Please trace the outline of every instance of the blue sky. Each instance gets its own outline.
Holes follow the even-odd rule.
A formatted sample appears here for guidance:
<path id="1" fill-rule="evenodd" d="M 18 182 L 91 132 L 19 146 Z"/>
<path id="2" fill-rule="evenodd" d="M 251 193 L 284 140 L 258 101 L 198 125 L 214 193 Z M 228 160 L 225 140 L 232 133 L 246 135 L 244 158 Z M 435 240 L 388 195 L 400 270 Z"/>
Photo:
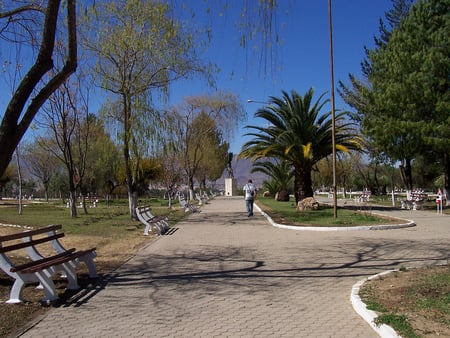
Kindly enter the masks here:
<path id="1" fill-rule="evenodd" d="M 236 154 L 246 140 L 243 136 L 246 132 L 244 125 L 264 123 L 253 119 L 253 114 L 263 104 L 247 103 L 248 99 L 264 102 L 271 96 L 280 96 L 282 90 L 288 91 L 295 90 L 302 94 L 313 86 L 317 98 L 323 93 L 328 92 L 326 97 L 330 98 L 330 70 L 328 14 L 328 0 L 279 0 L 280 7 L 277 22 L 280 27 L 278 32 L 282 42 L 276 49 L 276 57 L 270 61 L 274 66 L 265 74 L 261 69 L 258 57 L 238 45 L 241 34 L 235 27 L 244 1 L 238 0 L 203 1 L 199 0 L 178 0 L 197 7 L 195 19 L 192 23 L 199 26 L 212 23 L 213 38 L 209 50 L 201 57 L 217 64 L 221 71 L 217 76 L 217 90 L 235 93 L 239 96 L 247 113 L 248 120 L 240 125 L 231 144 L 231 151 Z M 364 57 L 364 46 L 373 47 L 373 36 L 378 34 L 379 20 L 392 6 L 391 0 L 333 0 L 333 26 L 335 85 L 340 80 L 348 81 L 348 72 L 360 76 L 360 63 Z M 172 89 L 169 104 L 174 105 L 181 103 L 184 97 L 215 92 L 203 81 L 195 80 L 177 82 Z M 4 81 L 0 81 L 0 118 L 10 97 L 10 92 Z M 220 16 L 216 7 L 211 15 L 201 15 L 201 9 L 205 12 L 205 3 L 222 4 L 226 3 L 229 8 Z M 345 105 L 336 92 L 336 109 L 346 109 Z"/>
<path id="2" fill-rule="evenodd" d="M 279 34 L 283 41 L 276 51 L 275 78 L 269 71 L 266 77 L 260 69 L 258 59 L 239 46 L 240 34 L 235 27 L 241 1 L 230 1 L 236 7 L 222 16 L 215 15 L 213 30 L 213 40 L 210 48 L 206 55 L 222 69 L 217 79 L 217 87 L 221 90 L 235 93 L 239 95 L 247 112 L 248 120 L 239 127 L 231 144 L 231 152 L 238 153 L 245 139 L 241 136 L 246 132 L 244 125 L 260 123 L 253 119 L 254 112 L 264 104 L 247 103 L 248 99 L 265 102 L 271 96 L 281 96 L 281 90 L 289 91 L 294 90 L 302 94 L 313 86 L 317 99 L 323 92 L 329 99 L 331 86 L 330 73 L 328 10 L 328 0 L 280 0 L 280 14 L 277 20 L 280 25 Z M 378 35 L 379 20 L 392 6 L 391 0 L 334 0 L 332 4 L 333 17 L 334 68 L 336 88 L 338 80 L 348 81 L 348 72 L 360 76 L 361 72 L 360 64 L 364 57 L 364 46 L 373 47 L 373 35 Z M 184 96 L 196 95 L 214 92 L 201 82 L 189 81 L 177 83 L 172 91 L 170 103 L 178 104 Z M 336 92 L 336 109 L 348 109 Z"/>

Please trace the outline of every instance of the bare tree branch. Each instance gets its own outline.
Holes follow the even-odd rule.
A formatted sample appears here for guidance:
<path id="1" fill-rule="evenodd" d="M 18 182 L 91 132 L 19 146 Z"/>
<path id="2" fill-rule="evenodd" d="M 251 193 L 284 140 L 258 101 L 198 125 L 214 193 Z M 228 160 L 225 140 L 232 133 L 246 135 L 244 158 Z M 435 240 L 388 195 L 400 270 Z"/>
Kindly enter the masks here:
<path id="1" fill-rule="evenodd" d="M 38 85 L 53 68 L 54 64 L 52 59 L 54 51 L 57 25 L 61 0 L 49 0 L 45 12 L 45 18 L 42 30 L 42 39 L 38 55 L 36 61 L 23 78 L 13 95 L 7 107 L 0 126 L 0 147 L 2 150 L 0 153 L 0 177 L 3 173 L 11 160 L 13 152 L 27 130 L 40 108 L 53 92 L 76 70 L 77 64 L 76 8 L 76 0 L 67 0 L 67 27 L 68 55 L 65 63 L 61 71 L 52 76 L 48 82 L 44 85 L 33 98 L 33 94 Z M 19 119 L 23 113 L 22 120 Z M 29 102 L 28 108 L 25 106 Z"/>

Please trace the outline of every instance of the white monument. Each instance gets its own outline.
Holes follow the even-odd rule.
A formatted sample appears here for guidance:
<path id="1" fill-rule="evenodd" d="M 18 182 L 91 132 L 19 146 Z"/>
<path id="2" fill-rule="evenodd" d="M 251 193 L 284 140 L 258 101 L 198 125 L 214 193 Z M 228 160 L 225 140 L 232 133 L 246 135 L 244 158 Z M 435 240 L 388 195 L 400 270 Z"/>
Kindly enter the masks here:
<path id="1" fill-rule="evenodd" d="M 225 178 L 225 196 L 237 196 L 237 179 L 233 178 Z"/>
<path id="2" fill-rule="evenodd" d="M 232 166 L 233 154 L 231 151 L 229 154 L 228 152 L 228 163 L 227 168 L 228 174 L 228 178 L 225 178 L 225 196 L 237 196 L 237 180 L 234 178 Z"/>

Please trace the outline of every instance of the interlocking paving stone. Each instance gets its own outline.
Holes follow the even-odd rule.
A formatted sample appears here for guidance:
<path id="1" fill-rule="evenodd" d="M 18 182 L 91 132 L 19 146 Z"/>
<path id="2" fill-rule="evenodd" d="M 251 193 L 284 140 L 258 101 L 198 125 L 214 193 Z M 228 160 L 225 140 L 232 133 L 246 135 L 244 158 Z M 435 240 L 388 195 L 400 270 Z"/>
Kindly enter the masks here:
<path id="1" fill-rule="evenodd" d="M 381 211 L 390 215 L 416 220 L 417 227 L 394 230 L 331 232 L 298 231 L 275 228 L 260 214 L 247 219 L 243 199 L 229 198 L 217 198 L 201 208 L 202 212 L 191 216 L 177 225 L 178 230 L 170 236 L 163 236 L 142 249 L 105 281 L 105 285 L 92 290 L 92 296 L 51 310 L 44 318 L 28 331 L 23 333 L 22 337 L 272 337 L 377 337 L 376 333 L 353 309 L 349 299 L 352 286 L 360 280 L 377 273 L 390 269 L 444 263 L 449 256 L 450 218 L 423 211 Z"/>

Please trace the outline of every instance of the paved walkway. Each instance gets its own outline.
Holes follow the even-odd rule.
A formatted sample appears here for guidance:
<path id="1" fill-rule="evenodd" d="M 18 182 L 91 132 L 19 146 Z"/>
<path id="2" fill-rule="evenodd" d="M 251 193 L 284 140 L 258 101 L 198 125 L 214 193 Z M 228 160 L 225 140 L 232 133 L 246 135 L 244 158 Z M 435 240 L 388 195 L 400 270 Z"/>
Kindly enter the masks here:
<path id="1" fill-rule="evenodd" d="M 203 207 L 201 214 L 194 214 L 178 225 L 178 230 L 171 235 L 161 237 L 144 248 L 125 264 L 102 286 L 81 295 L 77 301 L 52 310 L 22 337 L 353 337 L 377 337 L 376 333 L 353 310 L 350 300 L 351 287 L 363 278 L 392 268 L 419 266 L 442 263 L 449 257 L 450 230 L 450 217 L 422 211 L 394 211 L 391 215 L 415 219 L 417 227 L 393 230 L 323 232 L 286 230 L 271 226 L 263 216 L 258 214 L 251 218 L 246 218 L 244 202 L 241 198 L 218 198 Z"/>

